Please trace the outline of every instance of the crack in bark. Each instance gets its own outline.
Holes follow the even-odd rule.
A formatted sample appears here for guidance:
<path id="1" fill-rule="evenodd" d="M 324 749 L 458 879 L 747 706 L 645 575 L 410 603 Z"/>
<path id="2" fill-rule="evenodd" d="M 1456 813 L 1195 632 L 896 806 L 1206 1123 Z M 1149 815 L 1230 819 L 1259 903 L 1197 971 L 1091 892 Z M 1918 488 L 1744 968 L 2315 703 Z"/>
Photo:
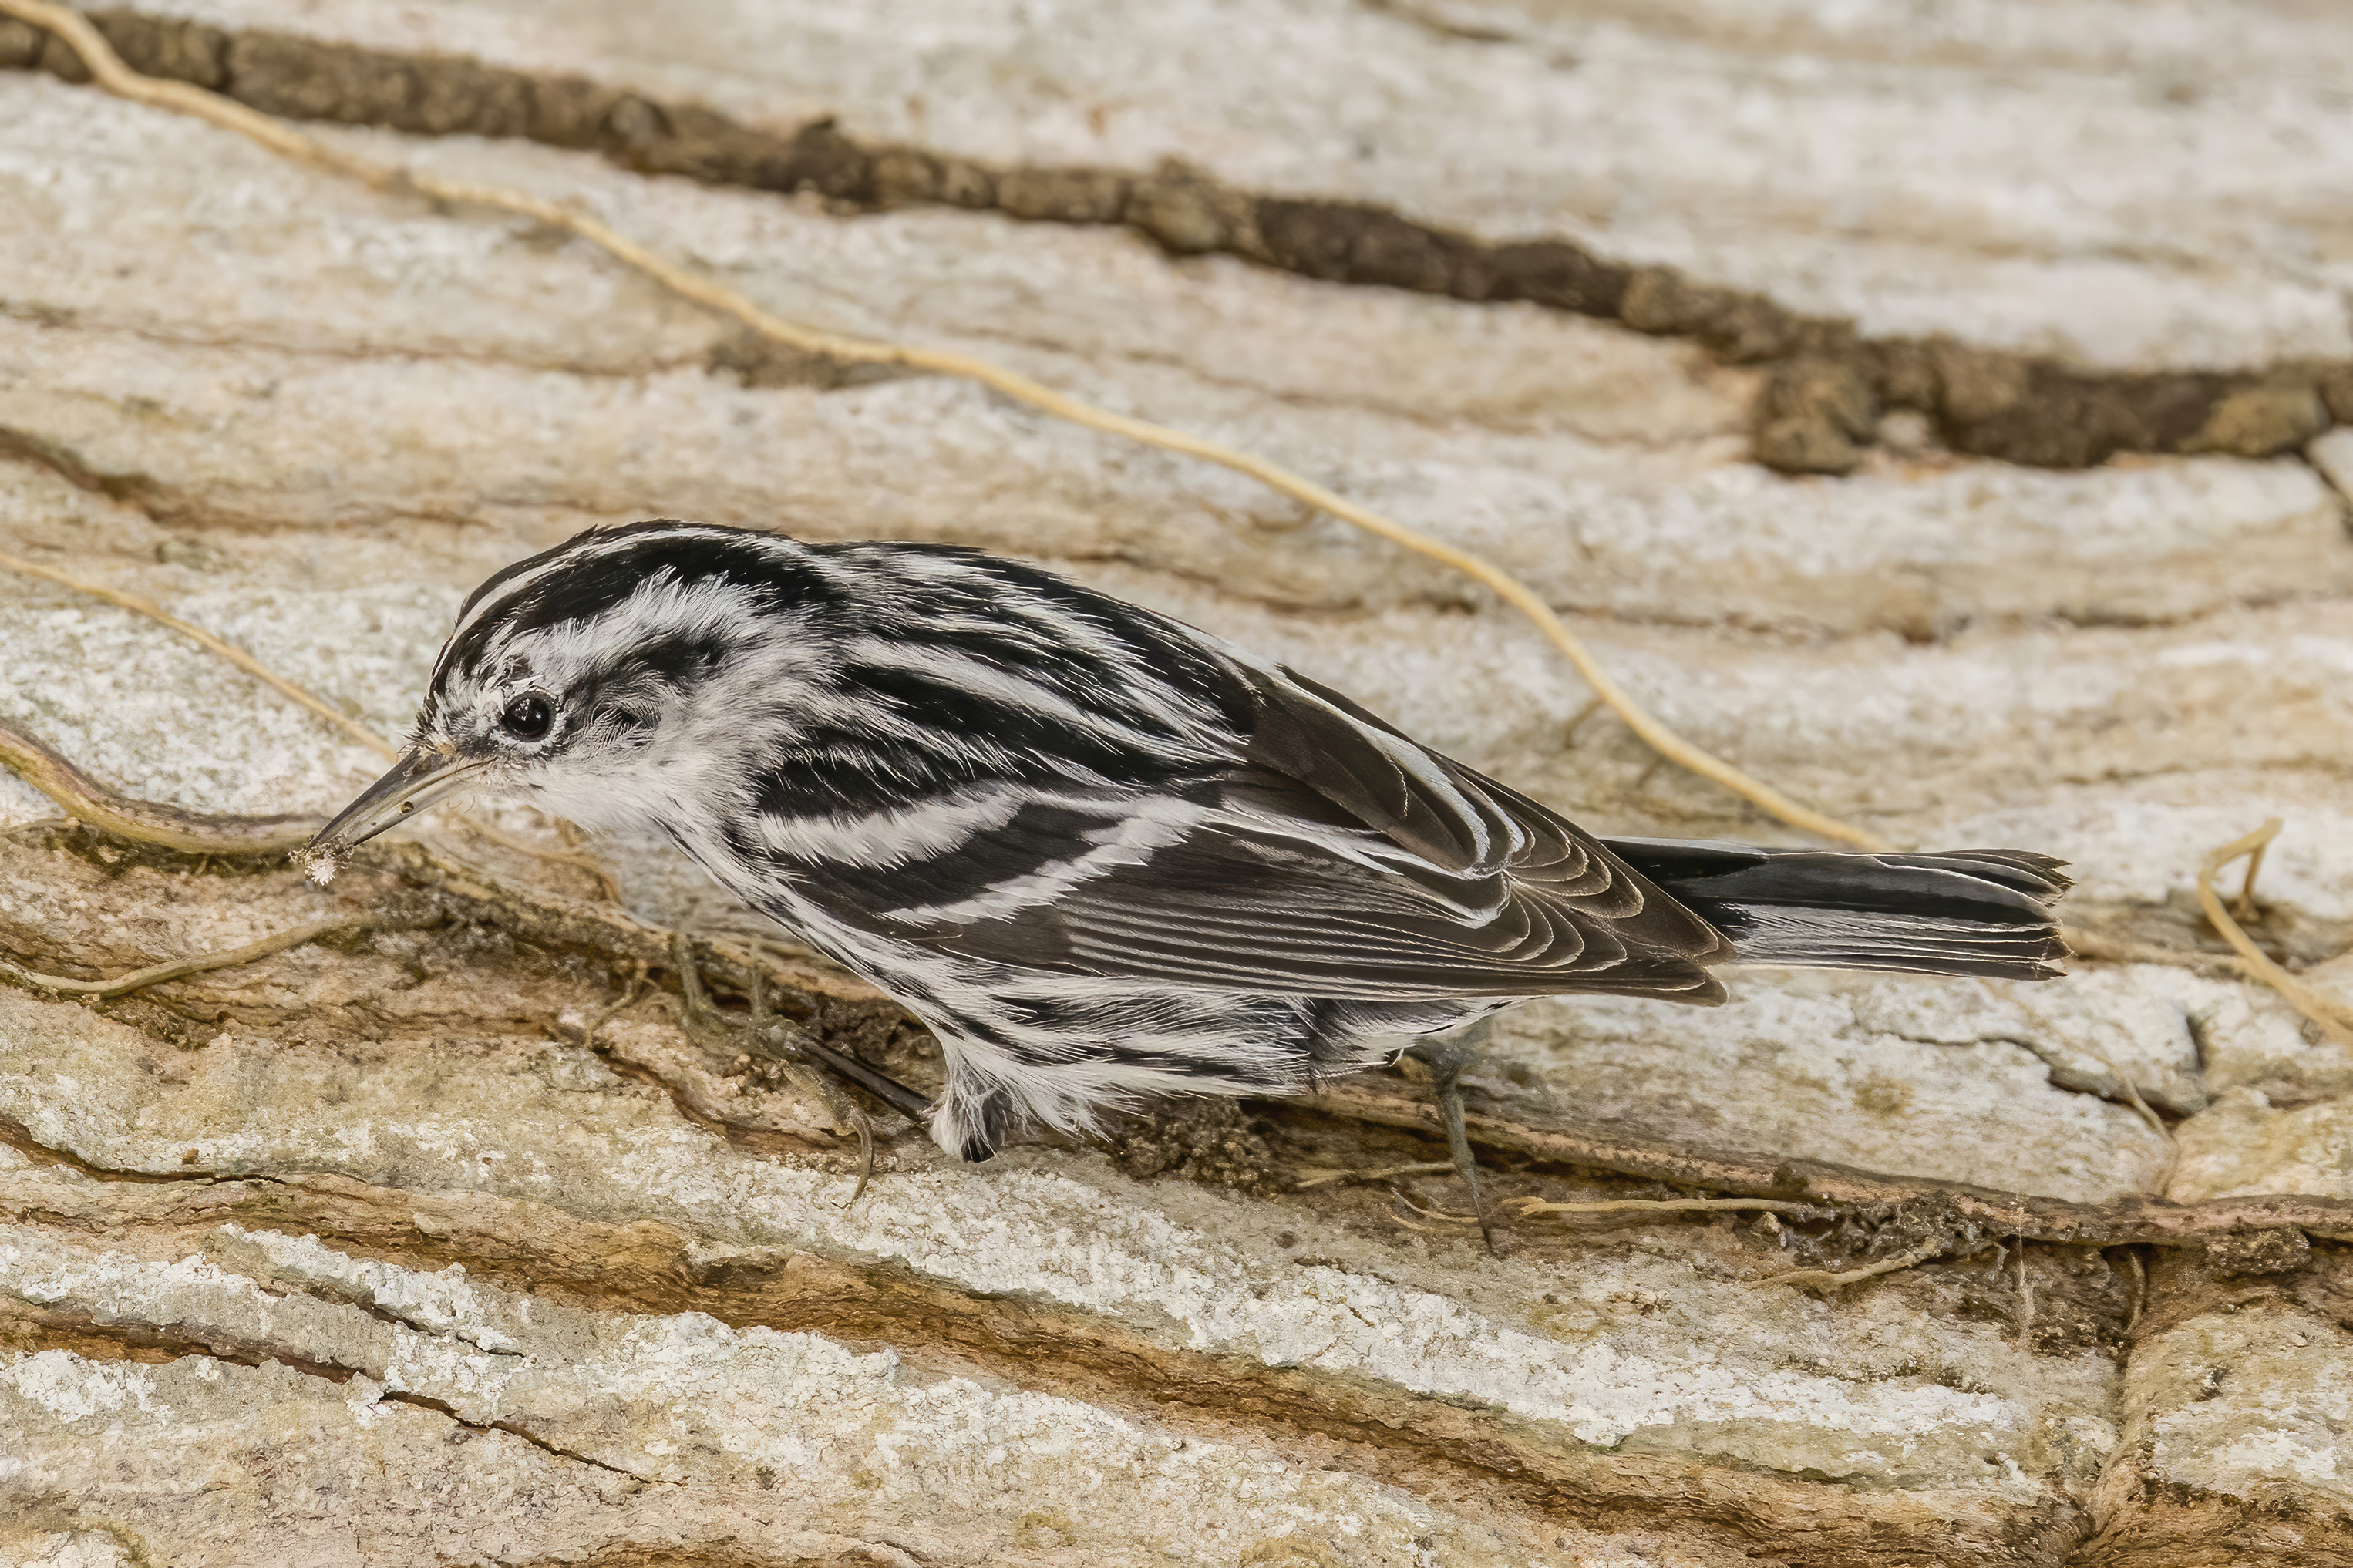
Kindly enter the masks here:
<path id="1" fill-rule="evenodd" d="M 94 468 L 67 446 L 39 434 L 0 425 L 0 457 L 23 460 L 49 470 L 76 488 L 128 504 L 161 521 L 164 516 L 150 509 L 157 499 L 158 488 L 151 477 L 142 473 L 111 473 Z"/>
<path id="2" fill-rule="evenodd" d="M 94 468 L 69 446 L 38 433 L 0 424 L 0 458 L 13 458 L 47 470 L 75 488 L 129 507 L 164 530 L 204 529 L 236 530 L 279 527 L 269 519 L 202 504 L 144 472 L 115 473 Z"/>
<path id="3" fill-rule="evenodd" d="M 181 1325 L 145 1323 L 97 1315 L 85 1310 L 55 1308 L 16 1298 L 0 1298 L 0 1346 L 23 1352 L 62 1348 L 95 1360 L 130 1360 L 156 1364 L 195 1356 L 254 1368 L 273 1362 L 297 1373 L 338 1384 L 347 1384 L 353 1376 L 374 1376 L 366 1369 L 311 1357 L 299 1351 L 264 1342 L 196 1333 Z"/>
<path id="4" fill-rule="evenodd" d="M 101 1167 L 69 1151 L 42 1143 L 23 1122 L 0 1114 L 0 1144 L 10 1148 L 37 1165 L 61 1166 L 95 1181 L 154 1185 L 186 1186 L 222 1182 L 266 1181 L 275 1178 L 223 1174 L 192 1170 L 185 1173 L 152 1173 Z"/>
<path id="5" fill-rule="evenodd" d="M 2094 1061 L 2105 1072 L 2105 1079 L 2086 1072 L 2071 1058 L 2071 1048 L 2063 1043 L 2042 1043 L 2018 1034 L 1978 1034 L 1966 1039 L 1907 1034 L 1900 1030 L 1873 1027 L 1870 1032 L 1939 1051 L 1989 1046 L 2005 1047 L 2032 1057 L 2046 1068 L 2046 1080 L 2061 1091 L 2084 1095 L 2125 1107 L 2134 1106 L 2136 1095 L 2179 1120 L 2196 1113 L 2170 1102 L 2161 1087 L 2142 1084 L 2127 1071 L 2084 1050 L 2079 1053 Z"/>
<path id="6" fill-rule="evenodd" d="M 128 64 L 147 75 L 197 84 L 281 118 L 377 125 L 413 134 L 522 138 L 595 153 L 634 172 L 783 193 L 811 191 L 845 214 L 937 204 L 1035 221 L 1127 226 L 1176 256 L 1218 252 L 1325 281 L 1398 288 L 1477 302 L 1520 301 L 1696 342 L 1722 362 L 1768 367 L 1753 415 L 1754 456 L 1786 472 L 1845 474 L 1859 466 L 1885 408 L 1926 413 L 1956 452 L 2056 468 L 2091 467 L 2121 451 L 2269 456 L 2295 449 L 2334 422 L 2353 422 L 2353 363 L 2302 361 L 2244 373 L 2091 373 L 2015 353 L 1971 348 L 1947 339 L 1866 338 L 1850 320 L 1805 315 L 1757 294 L 1701 282 L 1671 267 L 1614 263 L 1561 238 L 1488 242 L 1366 203 L 1250 194 L 1174 161 L 1149 174 L 1082 166 L 999 166 L 921 148 L 855 141 L 827 118 L 785 134 L 754 129 L 711 110 L 573 78 L 536 75 L 457 57 L 393 53 L 262 29 L 232 29 L 123 9 L 90 16 Z M 28 25 L 0 19 L 0 68 L 41 69 L 72 82 L 87 79 L 73 51 Z"/>
<path id="7" fill-rule="evenodd" d="M 1543 53 L 1548 63 L 1561 69 L 1576 64 L 1574 58 L 1557 51 L 1543 50 L 1535 38 L 1499 27 L 1457 21 L 1429 6 L 1415 4 L 1410 0 L 1358 0 L 1366 10 L 1407 23 L 1440 40 L 1483 45 L 1508 45 Z"/>
<path id="8" fill-rule="evenodd" d="M 554 1457 L 601 1469 L 646 1485 L 686 1486 L 685 1482 L 641 1474 L 565 1447 L 535 1435 L 513 1421 L 500 1419 L 484 1422 L 464 1418 L 449 1402 L 412 1391 L 386 1389 L 378 1394 L 376 1402 L 403 1404 L 439 1413 L 459 1426 L 478 1432 L 497 1432 L 514 1436 Z"/>
<path id="9" fill-rule="evenodd" d="M 291 1289 L 275 1290 L 259 1279 L 253 1280 L 257 1289 L 276 1299 L 290 1299 L 296 1294 L 332 1306 L 345 1307 L 361 1312 L 377 1321 L 426 1337 L 462 1344 L 487 1355 L 523 1359 L 527 1352 L 485 1345 L 475 1334 L 459 1327 L 444 1329 L 385 1306 L 367 1287 L 347 1285 L 335 1280 L 306 1277 L 290 1280 L 280 1277 L 275 1282 Z"/>
<path id="10" fill-rule="evenodd" d="M 71 331 L 96 337 L 176 349 L 246 351 L 333 363 L 378 364 L 386 361 L 445 363 L 565 375 L 590 381 L 638 380 L 687 369 L 734 369 L 721 346 L 696 353 L 649 353 L 643 358 L 610 365 L 575 359 L 404 344 L 390 346 L 364 342 L 336 342 L 271 335 L 267 326 L 245 335 L 229 336 L 168 330 L 151 322 L 85 318 L 81 310 L 0 300 L 0 320 L 18 320 L 44 331 Z M 27 442 L 64 450 L 45 437 L 0 426 L 0 456 L 26 456 L 16 444 Z M 93 475 L 101 483 L 147 482 L 147 477 Z M 786 384 L 782 379 L 756 384 Z"/>
<path id="11" fill-rule="evenodd" d="M 315 1358 L 281 1344 L 192 1333 L 180 1327 L 100 1318 L 84 1310 L 54 1308 L 18 1300 L 0 1300 L 0 1347 L 26 1353 L 61 1349 L 91 1360 L 127 1360 L 153 1365 L 197 1357 L 253 1368 L 273 1363 L 341 1386 L 356 1377 L 376 1378 L 368 1369 Z M 470 1430 L 512 1435 L 556 1458 L 593 1467 L 648 1485 L 684 1485 L 663 1478 L 644 1475 L 551 1442 L 511 1419 L 479 1421 L 463 1416 L 448 1401 L 415 1391 L 385 1387 L 373 1403 L 397 1403 L 432 1411 Z"/>
<path id="12" fill-rule="evenodd" d="M 732 1545 L 704 1545 L 668 1542 L 652 1546 L 630 1544 L 606 1547 L 581 1557 L 568 1552 L 559 1557 L 500 1558 L 499 1568 L 817 1568 L 817 1560 L 799 1549 L 786 1556 L 752 1552 Z M 824 1558 L 822 1568 L 923 1568 L 934 1560 L 885 1541 L 830 1537 L 827 1549 L 841 1554 Z"/>

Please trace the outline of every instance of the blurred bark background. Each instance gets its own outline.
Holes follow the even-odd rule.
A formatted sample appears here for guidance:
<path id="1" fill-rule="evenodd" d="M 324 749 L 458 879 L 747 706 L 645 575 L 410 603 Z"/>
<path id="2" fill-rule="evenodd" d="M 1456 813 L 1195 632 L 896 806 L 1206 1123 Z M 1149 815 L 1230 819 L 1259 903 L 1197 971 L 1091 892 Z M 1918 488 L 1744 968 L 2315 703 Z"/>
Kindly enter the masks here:
<path id="1" fill-rule="evenodd" d="M 790 1021 L 923 1083 L 934 1049 L 883 998 L 784 942 L 655 843 L 572 843 L 527 815 L 486 817 L 503 838 L 596 858 L 617 880 L 432 819 L 322 891 L 270 857 L 183 855 L 112 839 L 0 774 L 0 963 L 85 980 L 370 910 L 386 924 L 104 1001 L 0 986 L 0 1562 L 30 1563 L 1129 1564 L 2324 1563 L 2353 1560 L 2353 1263 L 2327 1216 L 2353 1195 L 2353 1052 L 2233 969 L 2189 893 L 2205 854 L 2276 815 L 2252 931 L 2316 987 L 2353 993 L 2353 543 L 2352 22 L 2328 7 L 1440 0 L 828 7 L 224 1 L 98 18 L 136 68 L 215 89 L 376 158 L 558 198 L 793 317 L 991 357 L 1098 403 L 1250 448 L 1523 575 L 1670 724 L 1780 787 L 1906 847 L 2012 844 L 2071 858 L 2087 958 L 2047 987 L 1746 973 L 1725 1009 L 1538 1003 L 1504 1020 L 1472 1099 L 1510 1225 L 1482 1251 L 1409 1074 L 1377 1075 L 1311 1104 L 1179 1105 L 966 1168 L 878 1109 L 881 1169 L 856 1197 L 857 1140 L 810 1082 L 760 1037 L 683 1016 L 659 926 L 694 931 L 731 1007 L 765 973 Z M 830 537 L 945 538 L 1030 555 L 1285 659 L 1597 829 L 1790 841 L 1778 824 L 1651 757 L 1516 616 L 1412 558 L 1225 473 L 1071 428 L 956 381 L 840 365 L 752 339 L 554 230 L 369 191 L 94 89 L 55 39 L 0 22 L 0 552 L 163 602 L 387 735 L 402 729 L 458 600 L 492 568 L 596 522 L 669 514 Z M 325 813 L 373 775 L 372 752 L 151 621 L 31 578 L 0 573 L 0 717 L 125 793 L 201 813 Z M 1714 1196 L 1750 1208 L 1572 1214 L 1540 1205 Z M 1922 1258 L 1851 1285 L 1760 1281 Z"/>

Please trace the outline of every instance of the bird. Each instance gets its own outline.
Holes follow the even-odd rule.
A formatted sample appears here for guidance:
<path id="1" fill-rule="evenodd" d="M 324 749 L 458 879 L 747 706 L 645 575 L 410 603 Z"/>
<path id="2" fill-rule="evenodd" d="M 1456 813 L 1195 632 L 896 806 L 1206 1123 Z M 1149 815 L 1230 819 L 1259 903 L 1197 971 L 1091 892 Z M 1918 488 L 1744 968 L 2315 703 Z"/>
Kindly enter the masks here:
<path id="1" fill-rule="evenodd" d="M 1451 1038 L 1521 1000 L 1593 994 L 1705 1005 L 1727 999 L 1717 967 L 1746 963 L 2040 981 L 2059 974 L 2065 950 L 2052 910 L 2070 883 L 2053 858 L 2008 848 L 1887 854 L 1593 835 L 1529 797 L 1420 743 L 1334 689 L 1216 636 L 1022 560 L 946 543 L 801 541 L 776 532 L 664 519 L 588 531 L 495 573 L 462 603 L 398 762 L 318 833 L 307 864 L 322 883 L 357 844 L 460 791 L 523 802 L 591 829 L 664 834 L 736 898 L 892 997 L 937 1037 L 946 1073 L 934 1097 L 901 1090 L 943 1151 L 984 1162 L 1025 1126 L 1085 1133 L 1106 1112 L 1168 1094 L 1287 1095 Z M 1459 1092 L 1447 1079 L 1449 1142 L 1469 1178 Z"/>

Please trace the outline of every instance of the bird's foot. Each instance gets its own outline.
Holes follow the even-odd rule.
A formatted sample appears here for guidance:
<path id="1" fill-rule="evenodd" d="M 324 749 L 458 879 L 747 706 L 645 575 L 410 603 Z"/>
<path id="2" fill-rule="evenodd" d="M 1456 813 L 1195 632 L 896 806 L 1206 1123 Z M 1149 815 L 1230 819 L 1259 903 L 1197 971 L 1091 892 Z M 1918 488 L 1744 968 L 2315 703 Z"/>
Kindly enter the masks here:
<path id="1" fill-rule="evenodd" d="M 1431 1068 L 1434 1090 L 1454 1170 L 1465 1182 L 1482 1239 L 1490 1255 L 1495 1252 L 1492 1228 L 1482 1197 L 1476 1160 L 1468 1138 L 1460 1080 L 1461 1073 L 1478 1058 L 1491 1026 L 1485 1019 L 1447 1037 L 1422 1041 L 1409 1052 Z"/>
<path id="2" fill-rule="evenodd" d="M 765 977 L 753 972 L 749 1016 L 738 1017 L 720 1010 L 708 993 L 689 941 L 681 931 L 672 938 L 673 963 L 680 975 L 683 1000 L 681 1023 L 691 1037 L 781 1064 L 798 1082 L 822 1099 L 839 1131 L 854 1131 L 860 1147 L 860 1175 L 851 1201 L 862 1194 L 873 1172 L 875 1145 L 871 1118 L 843 1091 L 842 1083 L 853 1083 L 923 1123 L 931 1107 L 928 1099 L 850 1057 L 825 1046 L 798 1025 L 774 1014 Z"/>

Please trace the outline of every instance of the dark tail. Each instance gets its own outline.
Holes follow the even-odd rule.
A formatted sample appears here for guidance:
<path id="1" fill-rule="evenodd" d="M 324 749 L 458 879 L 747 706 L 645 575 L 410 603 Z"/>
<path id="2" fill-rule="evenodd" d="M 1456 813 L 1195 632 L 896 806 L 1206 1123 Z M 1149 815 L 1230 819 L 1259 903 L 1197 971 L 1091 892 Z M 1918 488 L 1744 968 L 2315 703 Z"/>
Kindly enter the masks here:
<path id="1" fill-rule="evenodd" d="M 2034 980 L 2056 977 L 2066 952 L 2051 907 L 2071 884 L 2054 858 L 2018 850 L 1978 850 L 1909 855 L 1765 848 L 1725 842 L 1606 838 L 1609 848 L 1725 935 L 1740 962 Z"/>

